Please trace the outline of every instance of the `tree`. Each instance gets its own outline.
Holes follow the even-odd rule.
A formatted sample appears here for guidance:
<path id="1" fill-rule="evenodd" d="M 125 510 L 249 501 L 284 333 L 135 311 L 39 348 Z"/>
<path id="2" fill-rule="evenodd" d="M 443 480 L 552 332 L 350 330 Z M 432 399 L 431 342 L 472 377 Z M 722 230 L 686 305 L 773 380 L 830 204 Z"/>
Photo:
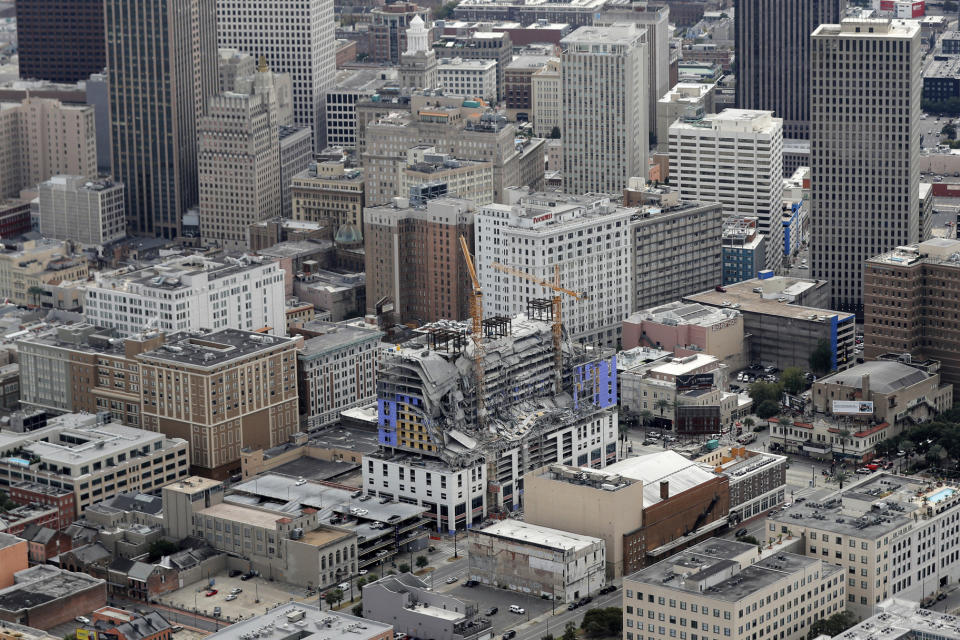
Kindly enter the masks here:
<path id="1" fill-rule="evenodd" d="M 400 573 L 406 573 L 410 572 L 411 566 L 407 563 L 401 563 L 398 568 Z"/>
<path id="2" fill-rule="evenodd" d="M 751 384 L 749 394 L 756 407 L 766 401 L 770 401 L 779 405 L 783 388 L 780 384 L 762 381 L 758 381 Z"/>
<path id="3" fill-rule="evenodd" d="M 562 640 L 577 640 L 577 634 L 576 625 L 572 622 L 567 622 L 565 626 L 563 635 L 562 636 Z"/>
<path id="4" fill-rule="evenodd" d="M 662 418 L 666 409 L 670 408 L 671 404 L 670 401 L 664 398 L 660 398 L 653 403 L 654 408 L 659 411 L 661 418 Z"/>
<path id="5" fill-rule="evenodd" d="M 554 139 L 561 139 L 561 131 L 559 127 L 555 125 L 552 128 L 549 135 L 549 138 Z"/>
<path id="6" fill-rule="evenodd" d="M 769 419 L 775 416 L 779 413 L 780 407 L 776 402 L 769 400 L 763 400 L 757 407 L 755 411 L 756 415 L 762 419 L 769 421 Z"/>
<path id="7" fill-rule="evenodd" d="M 357 578 L 357 579 L 355 583 L 358 590 L 358 591 L 362 593 L 362 587 L 367 583 L 367 579 L 366 578 L 361 576 L 361 577 Z"/>
<path id="8" fill-rule="evenodd" d="M 422 569 L 426 567 L 429 563 L 427 556 L 423 555 L 419 555 L 416 560 L 416 566 Z"/>
<path id="9" fill-rule="evenodd" d="M 743 420 L 743 424 L 748 430 L 753 428 L 755 426 L 755 422 L 752 417 L 748 417 Z"/>
<path id="10" fill-rule="evenodd" d="M 940 466 L 948 454 L 946 449 L 941 444 L 933 444 L 927 452 L 925 457 L 929 464 L 936 466 Z"/>
<path id="11" fill-rule="evenodd" d="M 786 392 L 792 395 L 798 395 L 807 389 L 807 383 L 803 371 L 797 367 L 788 367 L 782 372 L 781 381 Z"/>
<path id="12" fill-rule="evenodd" d="M 541 635 L 541 640 L 555 640 L 553 635 L 551 634 L 546 634 L 542 636 Z"/>
<path id="13" fill-rule="evenodd" d="M 179 551 L 179 547 L 176 543 L 163 539 L 159 539 L 150 544 L 148 551 L 150 560 L 155 561 L 161 558 L 175 553 Z"/>
<path id="14" fill-rule="evenodd" d="M 949 122 L 943 126 L 941 130 L 941 135 L 945 135 L 952 140 L 956 139 L 957 134 L 956 127 L 951 123 Z"/>
<path id="15" fill-rule="evenodd" d="M 640 419 L 644 427 L 648 426 L 654 415 L 649 409 L 644 409 L 639 412 Z"/>
<path id="16" fill-rule="evenodd" d="M 362 603 L 357 603 L 351 610 L 352 614 L 357 617 L 363 617 L 363 607 Z"/>
<path id="17" fill-rule="evenodd" d="M 433 18 L 436 20 L 444 20 L 449 18 L 453 15 L 453 11 L 460 2 L 456 0 L 444 4 L 433 12 Z"/>
<path id="18" fill-rule="evenodd" d="M 332 607 L 342 601 L 343 597 L 343 593 L 341 589 L 337 588 L 328 591 L 324 599 L 327 604 Z"/>
<path id="19" fill-rule="evenodd" d="M 811 626 L 807 636 L 808 640 L 812 640 L 821 635 L 835 637 L 840 635 L 857 623 L 857 617 L 852 613 L 848 611 L 841 611 L 827 618 L 823 618 L 814 622 Z"/>
<path id="20" fill-rule="evenodd" d="M 27 294 L 31 296 L 33 300 L 33 304 L 36 306 L 40 306 L 39 297 L 46 294 L 46 290 L 40 286 L 35 285 L 28 287 Z"/>
<path id="21" fill-rule="evenodd" d="M 591 638 L 612 637 L 620 637 L 622 629 L 622 610 L 618 607 L 610 607 L 608 608 L 600 608 L 588 610 L 585 614 L 581 626 L 581 628 L 586 636 Z"/>
<path id="22" fill-rule="evenodd" d="M 842 451 L 842 459 L 846 460 L 845 459 L 845 444 L 847 440 L 851 437 L 852 433 L 850 430 L 844 427 L 839 430 L 838 434 L 837 434 L 840 440 Z"/>
<path id="23" fill-rule="evenodd" d="M 753 536 L 744 536 L 737 539 L 737 541 L 756 545 L 760 544 L 758 540 Z"/>
<path id="24" fill-rule="evenodd" d="M 817 346 L 809 357 L 809 363 L 812 371 L 819 376 L 831 371 L 833 367 L 833 354 L 830 347 L 830 343 L 825 339 L 819 341 Z"/>

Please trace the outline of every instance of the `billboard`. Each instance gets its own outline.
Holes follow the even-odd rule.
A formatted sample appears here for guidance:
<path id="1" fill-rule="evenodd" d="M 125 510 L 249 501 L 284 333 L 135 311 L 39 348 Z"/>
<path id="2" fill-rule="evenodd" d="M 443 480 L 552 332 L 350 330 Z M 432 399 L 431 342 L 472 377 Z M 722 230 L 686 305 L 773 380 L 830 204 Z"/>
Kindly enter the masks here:
<path id="1" fill-rule="evenodd" d="M 873 414 L 875 404 L 871 401 L 844 401 L 834 400 L 832 404 L 832 414 L 855 415 L 869 415 Z"/>
<path id="2" fill-rule="evenodd" d="M 789 394 L 784 392 L 781 399 L 781 404 L 789 409 L 800 412 L 804 412 L 806 403 L 804 397 Z"/>
<path id="3" fill-rule="evenodd" d="M 714 377 L 712 373 L 707 373 L 703 374 L 688 374 L 676 376 L 676 389 L 679 392 L 695 389 L 711 389 L 714 383 Z"/>
<path id="4" fill-rule="evenodd" d="M 680 405 L 676 407 L 677 423 L 676 431 L 680 434 L 691 435 L 707 435 L 721 432 L 721 412 L 719 405 Z"/>

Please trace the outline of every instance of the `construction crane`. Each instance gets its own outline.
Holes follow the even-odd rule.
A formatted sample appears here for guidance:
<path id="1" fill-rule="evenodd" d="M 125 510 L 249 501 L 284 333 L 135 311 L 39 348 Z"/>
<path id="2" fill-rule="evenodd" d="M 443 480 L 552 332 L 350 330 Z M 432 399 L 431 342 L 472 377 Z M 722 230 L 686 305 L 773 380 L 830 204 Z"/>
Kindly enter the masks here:
<path id="1" fill-rule="evenodd" d="M 472 283 L 472 294 L 470 300 L 470 311 L 472 322 L 472 332 L 471 336 L 474 346 L 474 367 L 476 395 L 477 421 L 478 427 L 482 429 L 486 427 L 485 388 L 485 351 L 482 339 L 482 319 L 483 309 L 482 292 L 472 257 L 465 237 L 460 235 L 459 240 L 464 258 Z"/>
<path id="2" fill-rule="evenodd" d="M 559 264 L 554 264 L 554 281 L 551 282 L 520 270 L 496 262 L 491 265 L 496 270 L 527 280 L 554 292 L 552 299 L 553 338 L 555 358 L 555 391 L 558 395 L 562 390 L 562 378 L 563 360 L 561 344 L 562 340 L 562 321 L 561 308 L 562 294 L 569 296 L 576 300 L 585 299 L 585 294 L 565 288 L 560 285 Z"/>

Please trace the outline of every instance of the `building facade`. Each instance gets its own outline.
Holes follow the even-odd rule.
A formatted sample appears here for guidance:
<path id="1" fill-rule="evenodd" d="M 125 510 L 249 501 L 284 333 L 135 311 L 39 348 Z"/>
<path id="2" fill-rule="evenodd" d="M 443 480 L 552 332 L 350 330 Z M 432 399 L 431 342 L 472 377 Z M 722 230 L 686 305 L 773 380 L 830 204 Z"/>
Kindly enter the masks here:
<path id="1" fill-rule="evenodd" d="M 535 135 L 546 138 L 554 134 L 554 128 L 561 131 L 562 123 L 562 88 L 560 58 L 549 58 L 544 66 L 535 72 L 530 79 L 531 87 L 530 121 L 533 123 Z M 551 170 L 557 169 L 551 165 Z"/>
<path id="2" fill-rule="evenodd" d="M 63 240 L 70 240 L 86 246 L 102 246 L 126 237 L 126 230 L 124 204 L 124 185 L 107 180 L 91 181 L 82 176 L 57 176 L 39 185 L 39 201 L 40 231 L 45 237 Z"/>
<path id="3" fill-rule="evenodd" d="M 323 162 L 311 162 L 307 170 L 294 176 L 291 185 L 292 207 L 292 218 L 298 221 L 327 224 L 337 231 L 345 227 L 352 228 L 362 239 L 363 219 L 363 210 L 365 198 L 364 177 L 361 170 L 346 168 L 343 162 L 327 161 Z"/>
<path id="4" fill-rule="evenodd" d="M 621 25 L 609 27 L 582 27 L 562 40 L 565 50 L 561 58 L 563 125 L 563 185 L 568 193 L 618 193 L 627 186 L 629 178 L 637 176 L 646 178 L 648 170 L 648 90 L 647 42 L 645 32 L 632 25 Z"/>
<path id="5" fill-rule="evenodd" d="M 723 232 L 723 275 L 722 284 L 726 285 L 757 277 L 757 274 L 767 268 L 765 256 L 767 246 L 766 237 L 757 230 L 758 221 L 754 218 L 734 218 L 725 220 Z M 770 251 L 778 251 L 779 247 L 773 246 Z M 782 228 L 780 221 L 774 223 Z"/>
<path id="6" fill-rule="evenodd" d="M 262 64 L 248 93 L 226 92 L 210 98 L 205 115 L 201 117 L 197 126 L 200 233 L 204 241 L 232 251 L 249 249 L 249 227 L 254 223 L 281 215 L 282 194 L 277 100 L 271 72 Z"/>
<path id="7" fill-rule="evenodd" d="M 183 215 L 198 202 L 197 144 L 197 121 L 203 115 L 208 98 L 217 93 L 218 83 L 215 1 L 211 0 L 150 0 L 133 5 L 125 0 L 108 0 L 104 7 L 110 98 L 114 177 L 125 185 L 126 208 L 129 232 L 172 239 L 180 235 Z"/>
<path id="8" fill-rule="evenodd" d="M 490 102 L 494 101 L 497 94 L 496 80 L 497 72 L 497 62 L 493 60 L 481 59 L 466 59 L 458 58 L 442 58 L 438 61 L 437 72 L 437 82 L 446 94 Z"/>
<path id="9" fill-rule="evenodd" d="M 775 112 L 784 122 L 784 137 L 807 139 L 811 137 L 810 130 L 811 113 L 810 108 L 812 55 L 811 34 L 820 24 L 836 24 L 840 19 L 840 3 L 835 0 L 748 0 L 739 4 L 735 17 L 736 105 L 742 109 L 766 110 Z"/>
<path id="10" fill-rule="evenodd" d="M 408 28 L 417 16 L 426 24 L 430 24 L 430 10 L 407 2 L 398 2 L 375 8 L 370 12 L 371 21 L 370 28 L 371 50 L 371 57 L 374 62 L 387 62 L 395 65 L 399 63 L 402 53 L 408 49 L 408 44 L 406 40 Z"/>
<path id="11" fill-rule="evenodd" d="M 783 121 L 769 112 L 727 109 L 719 114 L 711 114 L 698 121 L 679 120 L 670 127 L 670 168 L 671 182 L 676 184 L 683 198 L 688 200 L 721 203 L 726 217 L 757 217 L 757 231 L 766 238 L 768 246 L 782 247 L 783 167 Z M 765 268 L 777 270 L 782 264 L 783 252 L 774 250 L 765 253 Z"/>
<path id="12" fill-rule="evenodd" d="M 266 449 L 286 441 L 298 428 L 298 400 L 296 366 L 296 340 L 232 329 L 225 329 L 198 337 L 171 339 L 160 349 L 140 354 L 142 393 L 142 418 L 144 428 L 174 435 L 190 443 L 191 465 L 214 477 L 225 477 L 240 467 L 240 448 Z"/>
<path id="13" fill-rule="evenodd" d="M 918 360 L 940 360 L 942 380 L 956 386 L 960 383 L 960 359 L 955 355 L 960 346 L 960 337 L 952 323 L 942 321 L 942 314 L 951 307 L 955 292 L 960 284 L 960 262 L 955 258 L 960 251 L 960 241 L 936 237 L 913 246 L 902 247 L 868 259 L 864 271 L 864 357 L 873 359 L 887 353 L 909 354 Z"/>
<path id="14" fill-rule="evenodd" d="M 102 72 L 106 64 L 103 3 L 99 0 L 40 0 L 42 1 L 17 3 L 16 8 L 17 46 L 19 76 L 24 79 L 37 79 L 55 82 L 72 83 L 86 79 L 92 74 Z"/>
<path id="15" fill-rule="evenodd" d="M 919 180 L 921 73 L 920 27 L 915 22 L 884 19 L 861 20 L 847 19 L 838 24 L 823 24 L 812 34 L 811 113 L 811 276 L 831 282 L 832 290 L 831 308 L 863 315 L 863 268 L 867 259 L 900 246 L 920 241 L 918 194 Z M 853 106 L 869 90 L 883 109 L 867 118 L 859 106 Z M 873 64 L 880 52 L 889 59 L 882 69 Z"/>
<path id="16" fill-rule="evenodd" d="M 293 80 L 293 106 L 295 125 L 309 127 L 313 133 L 315 150 L 323 147 L 319 132 L 324 92 L 332 87 L 335 73 L 335 28 L 333 0 L 299 0 L 269 6 L 252 0 L 225 0 L 217 3 L 215 32 L 220 47 L 231 47 L 250 54 L 259 59 L 263 57 L 270 68 L 280 73 L 289 73 Z"/>
<path id="17" fill-rule="evenodd" d="M 656 150 L 660 152 L 670 152 L 670 142 L 669 129 L 677 120 L 698 121 L 703 119 L 706 114 L 714 113 L 714 96 L 716 88 L 716 84 L 679 83 L 658 99 L 656 126 Z"/>

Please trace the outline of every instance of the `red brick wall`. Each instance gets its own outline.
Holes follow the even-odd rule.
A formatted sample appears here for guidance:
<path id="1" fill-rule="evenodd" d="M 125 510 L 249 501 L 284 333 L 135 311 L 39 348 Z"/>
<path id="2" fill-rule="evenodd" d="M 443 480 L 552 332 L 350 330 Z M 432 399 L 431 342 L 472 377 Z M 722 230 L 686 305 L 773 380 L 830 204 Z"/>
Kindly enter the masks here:
<path id="1" fill-rule="evenodd" d="M 23 612 L 16 612 L 0 610 L 0 619 L 5 621 L 23 624 L 45 630 L 72 620 L 76 616 L 85 614 L 106 604 L 106 583 L 101 583 L 67 598 L 56 599 Z"/>
<path id="2" fill-rule="evenodd" d="M 729 510 L 729 486 L 727 477 L 718 477 L 678 494 L 674 495 L 644 510 L 644 533 L 646 550 L 652 550 L 674 540 L 684 537 L 692 530 L 702 527 L 727 515 Z M 693 536 L 688 544 L 676 548 L 675 552 L 703 538 Z M 697 520 L 706 510 L 706 515 L 697 525 Z"/>

